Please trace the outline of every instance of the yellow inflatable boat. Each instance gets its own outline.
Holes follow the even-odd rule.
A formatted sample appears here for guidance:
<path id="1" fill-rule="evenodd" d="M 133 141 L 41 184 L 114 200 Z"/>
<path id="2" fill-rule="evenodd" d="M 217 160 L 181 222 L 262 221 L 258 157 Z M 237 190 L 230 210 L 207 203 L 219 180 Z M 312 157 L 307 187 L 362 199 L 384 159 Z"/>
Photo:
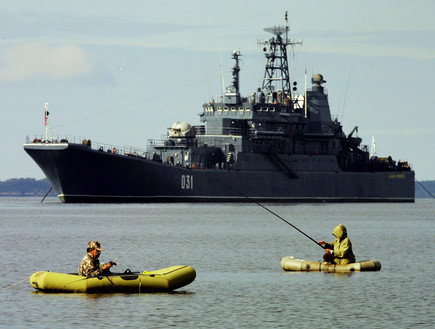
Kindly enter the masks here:
<path id="1" fill-rule="evenodd" d="M 287 271 L 312 271 L 319 272 L 340 273 L 344 273 L 360 271 L 380 271 L 381 267 L 381 263 L 376 260 L 369 260 L 342 265 L 332 263 L 328 263 L 317 261 L 307 261 L 299 259 L 295 259 L 292 255 L 281 259 L 280 263 L 282 268 Z"/>
<path id="2" fill-rule="evenodd" d="M 140 293 L 151 292 L 169 292 L 187 285 L 194 281 L 196 273 L 192 267 L 184 265 L 174 266 L 150 272 L 145 271 L 141 273 L 127 270 L 123 273 L 112 273 L 96 277 L 88 278 L 74 274 L 59 273 L 46 271 L 35 272 L 30 278 L 30 282 L 31 286 L 40 291 L 53 292 L 92 293 L 132 292 Z"/>

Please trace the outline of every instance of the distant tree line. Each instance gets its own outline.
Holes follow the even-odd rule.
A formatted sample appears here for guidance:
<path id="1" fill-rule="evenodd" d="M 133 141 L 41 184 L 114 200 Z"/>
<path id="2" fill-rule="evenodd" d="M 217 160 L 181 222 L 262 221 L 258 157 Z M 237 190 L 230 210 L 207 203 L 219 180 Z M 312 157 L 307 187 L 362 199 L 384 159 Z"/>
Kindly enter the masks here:
<path id="1" fill-rule="evenodd" d="M 4 181 L 0 181 L 0 196 L 44 196 L 49 190 L 51 186 L 47 179 L 37 180 L 33 178 L 14 178 Z M 51 196 L 55 196 L 55 194 L 52 190 L 49 195 Z"/>
<path id="2" fill-rule="evenodd" d="M 51 186 L 47 179 L 37 180 L 33 178 L 14 178 L 4 181 L 0 181 L 0 196 L 43 196 L 47 193 Z M 435 196 L 435 180 L 430 181 L 423 181 L 415 183 L 415 194 L 416 198 L 432 198 L 432 196 Z M 49 195 L 51 196 L 55 196 L 55 194 L 52 190 Z"/>

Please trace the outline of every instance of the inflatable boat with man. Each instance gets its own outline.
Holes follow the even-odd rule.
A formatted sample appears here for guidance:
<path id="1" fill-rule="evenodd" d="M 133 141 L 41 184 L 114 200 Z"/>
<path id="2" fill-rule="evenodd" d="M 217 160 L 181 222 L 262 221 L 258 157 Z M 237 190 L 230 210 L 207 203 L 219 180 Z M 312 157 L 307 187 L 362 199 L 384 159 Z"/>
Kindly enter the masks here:
<path id="1" fill-rule="evenodd" d="M 316 261 L 309 261 L 298 259 L 292 256 L 288 256 L 281 259 L 280 263 L 282 268 L 286 271 L 304 271 L 338 273 L 343 273 L 365 271 L 380 271 L 381 267 L 381 263 L 376 260 L 367 260 L 359 262 L 351 263 L 344 265 L 326 262 Z"/>
<path id="2" fill-rule="evenodd" d="M 40 291 L 51 292 L 92 293 L 103 293 L 126 292 L 140 293 L 155 292 L 169 292 L 178 289 L 187 285 L 194 281 L 196 274 L 195 270 L 191 267 L 186 265 L 180 265 L 161 269 L 150 272 L 132 272 L 128 269 L 122 273 L 112 273 L 89 278 L 75 274 L 60 273 L 45 271 L 36 272 L 31 275 L 29 280 L 32 287 Z"/>

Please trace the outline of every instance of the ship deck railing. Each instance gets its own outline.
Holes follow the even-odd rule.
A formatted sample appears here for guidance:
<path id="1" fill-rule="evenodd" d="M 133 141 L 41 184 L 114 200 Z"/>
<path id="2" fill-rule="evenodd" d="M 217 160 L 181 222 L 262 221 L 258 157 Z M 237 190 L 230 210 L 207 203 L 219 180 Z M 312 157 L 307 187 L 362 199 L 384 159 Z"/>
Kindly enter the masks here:
<path id="1" fill-rule="evenodd" d="M 26 140 L 27 144 L 35 143 L 52 144 L 64 144 L 62 143 L 81 144 L 86 145 L 92 149 L 97 150 L 102 152 L 113 153 L 133 157 L 139 157 L 148 159 L 152 159 L 152 154 L 143 149 L 137 147 L 129 146 L 119 146 L 112 144 L 103 143 L 81 137 L 69 137 L 61 138 L 52 136 L 47 139 L 44 137 L 35 137 L 32 141 L 27 135 Z"/>

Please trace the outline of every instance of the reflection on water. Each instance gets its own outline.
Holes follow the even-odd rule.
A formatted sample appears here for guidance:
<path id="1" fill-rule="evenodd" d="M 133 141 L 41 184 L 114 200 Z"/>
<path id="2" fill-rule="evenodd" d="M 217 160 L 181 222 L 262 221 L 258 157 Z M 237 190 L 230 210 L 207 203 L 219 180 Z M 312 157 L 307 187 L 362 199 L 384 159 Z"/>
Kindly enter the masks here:
<path id="1" fill-rule="evenodd" d="M 35 295 L 43 295 L 52 296 L 58 298 L 81 298 L 86 300 L 89 299 L 97 299 L 112 298 L 127 297 L 131 297 L 135 295 L 141 295 L 145 296 L 150 295 L 180 295 L 184 296 L 189 295 L 193 295 L 197 292 L 191 291 L 185 291 L 181 290 L 179 291 L 163 292 L 141 293 L 140 292 L 136 293 L 75 293 L 55 292 L 51 292 L 37 291 L 35 290 L 30 292 L 30 294 Z"/>
<path id="2" fill-rule="evenodd" d="M 302 326 L 340 327 L 405 328 L 416 326 L 430 327 L 433 323 L 431 303 L 435 298 L 432 280 L 434 268 L 433 256 L 435 229 L 434 221 L 435 203 L 430 200 L 419 200 L 414 204 L 365 204 L 267 205 L 272 210 L 315 239 L 332 238 L 331 231 L 339 222 L 346 225 L 357 259 L 378 259 L 382 264 L 382 271 L 345 273 L 287 272 L 280 268 L 281 257 L 292 255 L 299 259 L 318 260 L 324 253 L 308 239 L 258 206 L 251 204 L 188 204 L 69 205 L 48 199 L 42 205 L 37 198 L 0 198 L 1 223 L 0 242 L 4 272 L 0 278 L 0 287 L 5 288 L 26 278 L 35 271 L 75 272 L 86 251 L 87 241 L 99 240 L 105 250 L 100 257 L 103 263 L 122 254 L 116 270 L 149 271 L 175 265 L 191 265 L 198 275 L 193 283 L 175 292 L 167 293 L 66 294 L 36 292 L 26 280 L 1 293 L 0 321 L 12 327 L 52 328 L 57 327 L 98 327 L 104 324 L 136 328 L 151 327 L 250 328 L 254 327 L 283 328 Z M 402 248 L 406 248 L 406 258 L 414 262 L 404 266 Z"/>
<path id="3" fill-rule="evenodd" d="M 326 277 L 331 276 L 333 276 L 337 278 L 343 278 L 350 277 L 355 274 L 358 272 L 349 272 L 341 273 L 333 272 L 335 273 L 327 272 L 319 272 L 299 271 L 301 272 L 293 271 L 284 271 L 283 273 L 287 275 L 322 275 Z"/>

